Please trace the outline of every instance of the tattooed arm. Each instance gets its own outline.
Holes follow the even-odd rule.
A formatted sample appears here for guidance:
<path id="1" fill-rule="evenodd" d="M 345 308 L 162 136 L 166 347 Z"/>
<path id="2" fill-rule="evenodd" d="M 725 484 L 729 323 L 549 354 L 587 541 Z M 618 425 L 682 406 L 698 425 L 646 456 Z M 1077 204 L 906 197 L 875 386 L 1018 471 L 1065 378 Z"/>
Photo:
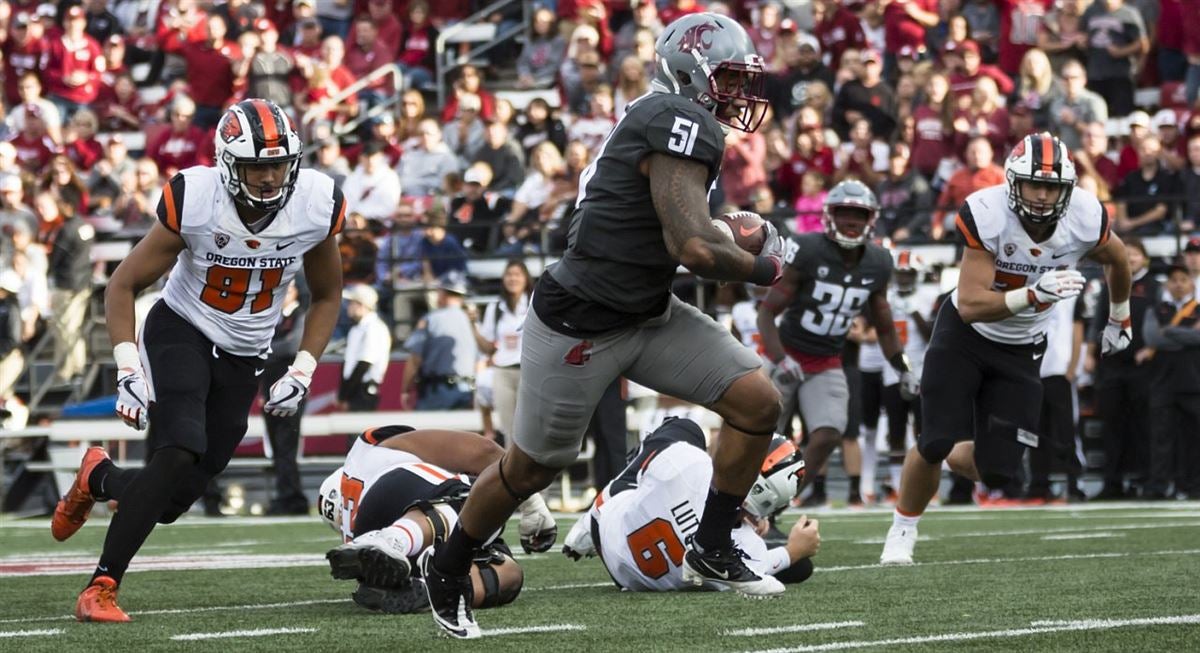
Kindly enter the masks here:
<path id="1" fill-rule="evenodd" d="M 724 236 L 712 226 L 707 197 L 707 168 L 703 163 L 654 152 L 645 161 L 644 167 L 649 178 L 653 204 L 663 226 L 663 235 L 668 251 L 686 268 L 708 279 L 741 281 L 750 279 L 755 263 L 755 256 L 743 250 L 731 239 Z"/>

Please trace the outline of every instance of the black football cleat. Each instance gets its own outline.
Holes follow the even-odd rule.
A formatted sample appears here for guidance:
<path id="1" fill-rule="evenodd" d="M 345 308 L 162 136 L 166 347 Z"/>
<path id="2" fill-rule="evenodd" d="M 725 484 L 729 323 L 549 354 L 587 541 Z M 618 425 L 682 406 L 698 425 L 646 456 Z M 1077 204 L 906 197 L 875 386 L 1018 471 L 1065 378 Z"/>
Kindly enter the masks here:
<path id="1" fill-rule="evenodd" d="M 455 577 L 444 575 L 433 566 L 434 548 L 429 546 L 420 556 L 417 563 L 425 583 L 426 595 L 435 623 L 444 635 L 459 639 L 471 639 L 481 637 L 482 633 L 474 617 L 471 605 L 473 600 L 473 587 L 469 576 Z"/>
<path id="2" fill-rule="evenodd" d="M 327 552 L 326 557 L 329 563 L 332 576 L 336 579 L 356 579 L 374 587 L 385 588 L 400 588 L 408 586 L 411 573 L 411 564 L 401 551 L 394 546 L 383 531 L 372 531 Z"/>
<path id="3" fill-rule="evenodd" d="M 401 589 L 374 587 L 360 582 L 352 596 L 353 601 L 359 606 L 369 610 L 381 612 L 387 614 L 413 614 L 429 611 L 430 607 L 425 592 L 424 582 L 420 579 L 413 579 L 409 585 Z"/>
<path id="4" fill-rule="evenodd" d="M 693 542 L 686 552 L 682 569 L 683 580 L 698 586 L 706 586 L 719 589 L 730 589 L 750 598 L 761 598 L 782 594 L 786 587 L 778 580 L 771 576 L 760 576 L 748 567 L 744 561 L 746 554 L 731 543 L 728 548 L 709 551 L 703 551 Z"/>

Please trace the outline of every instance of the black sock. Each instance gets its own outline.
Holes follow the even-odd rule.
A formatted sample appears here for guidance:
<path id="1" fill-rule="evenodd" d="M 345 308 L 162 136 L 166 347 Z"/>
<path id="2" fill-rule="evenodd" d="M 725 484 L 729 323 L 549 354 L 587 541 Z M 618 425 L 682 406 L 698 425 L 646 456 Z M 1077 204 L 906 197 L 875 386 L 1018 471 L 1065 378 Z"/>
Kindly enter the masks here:
<path id="1" fill-rule="evenodd" d="M 704 511 L 698 528 L 694 536 L 694 540 L 702 550 L 717 550 L 726 548 L 731 544 L 730 533 L 737 520 L 739 511 L 746 497 L 718 491 L 714 488 L 710 488 Z"/>
<path id="2" fill-rule="evenodd" d="M 854 498 L 860 498 L 860 490 L 861 476 L 851 475 L 849 478 L 849 497 Z"/>
<path id="3" fill-rule="evenodd" d="M 95 466 L 88 479 L 88 486 L 93 497 L 98 501 L 104 501 L 112 499 L 120 499 L 125 489 L 137 475 L 137 470 L 123 469 L 117 466 L 108 459 Z"/>
<path id="4" fill-rule="evenodd" d="M 812 485 L 813 489 L 812 494 L 819 496 L 824 496 L 826 492 L 825 487 L 826 475 L 815 475 Z"/>
<path id="5" fill-rule="evenodd" d="M 135 475 L 122 494 L 126 497 L 107 530 L 102 554 L 92 580 L 99 576 L 109 576 L 119 583 L 131 560 L 144 542 L 169 503 L 176 485 L 196 460 L 194 454 L 182 449 L 171 447 L 155 452 L 143 470 Z"/>
<path id="6" fill-rule="evenodd" d="M 442 573 L 451 576 L 460 577 L 468 574 L 473 556 L 482 546 L 484 541 L 467 534 L 462 528 L 461 523 L 457 523 L 444 543 L 438 547 L 434 555 L 433 564 L 436 569 Z"/>

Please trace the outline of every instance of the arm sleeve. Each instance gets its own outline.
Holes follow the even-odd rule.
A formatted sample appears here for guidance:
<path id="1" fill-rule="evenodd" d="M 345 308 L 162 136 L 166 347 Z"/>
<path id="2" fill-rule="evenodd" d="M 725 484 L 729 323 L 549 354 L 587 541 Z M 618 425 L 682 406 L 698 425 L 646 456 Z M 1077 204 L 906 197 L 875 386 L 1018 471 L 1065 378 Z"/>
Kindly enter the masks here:
<path id="1" fill-rule="evenodd" d="M 956 217 L 956 229 L 960 238 L 966 247 L 973 249 L 984 251 L 988 251 L 981 238 L 971 209 L 969 204 L 964 202 L 961 206 Z"/>
<path id="2" fill-rule="evenodd" d="M 164 187 L 156 209 L 157 219 L 167 228 L 174 233 L 179 234 L 181 230 L 182 207 L 185 189 L 185 179 L 181 173 L 176 173 Z"/>

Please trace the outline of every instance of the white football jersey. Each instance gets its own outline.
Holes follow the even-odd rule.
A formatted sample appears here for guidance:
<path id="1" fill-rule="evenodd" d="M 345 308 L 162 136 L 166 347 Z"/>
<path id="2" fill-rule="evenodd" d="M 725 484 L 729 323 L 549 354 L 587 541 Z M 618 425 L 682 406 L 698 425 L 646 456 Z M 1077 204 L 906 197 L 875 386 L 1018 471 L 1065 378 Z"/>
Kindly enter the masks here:
<path id="1" fill-rule="evenodd" d="M 1002 184 L 977 191 L 969 196 L 957 215 L 957 228 L 967 247 L 988 252 L 995 258 L 995 273 L 993 289 L 1000 292 L 1031 286 L 1046 272 L 1073 268 L 1076 263 L 1095 248 L 1106 243 L 1111 234 L 1108 214 L 1095 195 L 1082 188 L 1075 188 L 1065 214 L 1057 223 L 1053 234 L 1045 241 L 1036 243 L 1029 237 L 1016 214 L 1008 208 L 1007 185 Z M 1020 313 L 995 322 L 977 322 L 970 325 L 985 337 L 1002 344 L 1028 344 L 1044 339 L 1051 316 L 1048 306 L 1031 306 Z M 957 288 L 951 298 L 957 307 L 958 293 Z"/>
<path id="2" fill-rule="evenodd" d="M 238 215 L 232 198 L 222 185 L 217 168 L 198 166 L 179 172 L 164 188 L 157 215 L 164 226 L 181 236 L 186 244 L 170 273 L 162 296 L 168 306 L 200 331 L 219 348 L 233 355 L 266 357 L 282 306 L 282 299 L 291 280 L 302 268 L 304 254 L 342 228 L 346 209 L 342 194 L 328 175 L 308 169 L 300 170 L 293 195 L 266 227 L 256 234 L 249 231 Z"/>
<path id="3" fill-rule="evenodd" d="M 928 343 L 922 335 L 917 323 L 912 316 L 912 312 L 917 312 L 928 322 L 933 323 L 932 310 L 938 294 L 935 286 L 918 286 L 914 293 L 902 296 L 894 287 L 889 290 L 889 302 L 892 312 L 896 331 L 916 377 L 920 378 L 923 367 L 923 360 Z M 890 364 L 883 367 L 883 385 L 888 386 L 899 383 L 899 374 Z"/>
<path id="4" fill-rule="evenodd" d="M 340 488 L 343 502 L 342 530 L 345 541 L 353 540 L 353 525 L 359 506 L 377 480 L 395 469 L 403 468 L 436 486 L 453 478 L 457 478 L 470 485 L 468 476 L 453 473 L 435 465 L 423 461 L 412 453 L 373 444 L 368 430 L 366 436 L 356 438 L 345 460 Z"/>
<path id="5" fill-rule="evenodd" d="M 757 324 L 757 307 L 755 301 L 748 300 L 735 303 L 731 310 L 732 323 L 739 333 L 742 344 L 753 349 L 758 353 L 763 354 L 761 338 Z"/>
<path id="6" fill-rule="evenodd" d="M 697 447 L 682 442 L 671 445 L 652 458 L 638 474 L 638 486 L 610 496 L 608 487 L 601 493 L 584 519 L 597 519 L 602 560 L 615 581 L 629 591 L 673 591 L 692 587 L 682 580 L 682 564 L 689 538 L 696 530 L 706 502 L 712 473 L 712 462 L 707 453 Z M 765 542 L 746 525 L 733 530 L 733 541 L 750 557 L 745 561 L 751 569 L 761 574 L 776 573 L 779 569 L 770 569 Z"/>
<path id="7" fill-rule="evenodd" d="M 880 347 L 877 342 L 865 342 L 860 345 L 859 358 L 858 364 L 861 372 L 874 373 L 880 372 L 883 368 L 888 367 L 887 362 Z"/>

